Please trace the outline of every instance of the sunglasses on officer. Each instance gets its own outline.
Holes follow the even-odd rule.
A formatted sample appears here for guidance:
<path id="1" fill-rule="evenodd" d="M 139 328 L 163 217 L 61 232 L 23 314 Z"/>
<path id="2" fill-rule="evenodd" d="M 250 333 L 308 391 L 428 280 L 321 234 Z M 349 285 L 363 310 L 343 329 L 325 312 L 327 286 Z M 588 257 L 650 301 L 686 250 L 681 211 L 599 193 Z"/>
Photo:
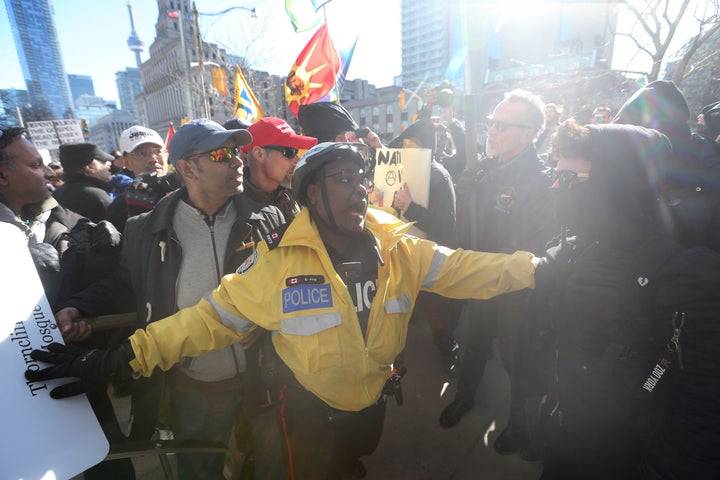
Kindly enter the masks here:
<path id="1" fill-rule="evenodd" d="M 208 156 L 211 162 L 220 163 L 227 162 L 231 162 L 232 160 L 240 155 L 239 147 L 235 146 L 230 147 L 224 147 L 191 155 L 188 159 L 198 158 L 204 156 Z"/>
<path id="2" fill-rule="evenodd" d="M 355 189 L 358 185 L 362 185 L 369 192 L 374 189 L 374 183 L 372 179 L 368 178 L 366 173 L 364 171 L 350 170 L 343 169 L 330 174 L 326 174 L 324 178 L 331 178 L 337 183 L 344 186 L 351 186 Z"/>
<path id="3" fill-rule="evenodd" d="M 275 145 L 267 145 L 260 148 L 267 149 L 277 151 L 281 153 L 284 157 L 288 159 L 292 159 L 296 157 L 298 153 L 299 149 L 292 147 L 287 147 Z"/>

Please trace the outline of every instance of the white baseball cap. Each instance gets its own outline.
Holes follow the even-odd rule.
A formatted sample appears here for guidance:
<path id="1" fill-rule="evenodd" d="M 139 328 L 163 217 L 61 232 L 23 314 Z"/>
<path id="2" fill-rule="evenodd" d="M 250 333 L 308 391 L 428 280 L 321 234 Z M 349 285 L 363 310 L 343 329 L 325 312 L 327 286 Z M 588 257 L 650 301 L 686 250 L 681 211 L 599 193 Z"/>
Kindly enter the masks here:
<path id="1" fill-rule="evenodd" d="M 162 147 L 166 146 L 165 145 L 164 141 L 156 131 L 139 125 L 135 125 L 123 131 L 120 136 L 119 143 L 120 150 L 124 153 L 132 153 L 140 144 L 150 143 Z"/>

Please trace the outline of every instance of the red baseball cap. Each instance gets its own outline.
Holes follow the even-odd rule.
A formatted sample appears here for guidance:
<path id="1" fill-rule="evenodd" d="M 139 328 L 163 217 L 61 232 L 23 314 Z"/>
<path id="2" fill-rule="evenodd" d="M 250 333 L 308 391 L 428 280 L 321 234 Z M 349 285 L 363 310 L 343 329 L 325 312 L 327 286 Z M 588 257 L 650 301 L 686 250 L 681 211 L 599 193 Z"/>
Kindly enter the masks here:
<path id="1" fill-rule="evenodd" d="M 256 146 L 274 145 L 302 149 L 309 149 L 318 143 L 316 138 L 298 135 L 294 131 L 283 119 L 275 117 L 264 117 L 251 125 L 248 130 L 252 135 L 252 142 L 242 147 L 242 152 L 247 152 Z"/>

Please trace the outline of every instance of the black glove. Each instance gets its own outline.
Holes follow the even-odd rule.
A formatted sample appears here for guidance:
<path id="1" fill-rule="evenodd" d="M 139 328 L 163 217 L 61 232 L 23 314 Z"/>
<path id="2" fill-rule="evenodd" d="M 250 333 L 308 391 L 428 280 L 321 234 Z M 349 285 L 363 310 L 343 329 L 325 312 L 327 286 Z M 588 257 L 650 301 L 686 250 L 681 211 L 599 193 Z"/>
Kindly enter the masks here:
<path id="1" fill-rule="evenodd" d="M 540 291 L 551 291 L 562 287 L 567 279 L 572 265 L 577 254 L 576 238 L 572 237 L 568 239 L 563 239 L 559 244 L 547 249 L 544 256 L 540 258 L 540 262 L 535 270 L 536 289 Z"/>
<path id="2" fill-rule="evenodd" d="M 120 246 L 122 236 L 112 223 L 106 220 L 103 220 L 96 224 L 88 222 L 85 227 L 87 231 L 90 250 L 97 253 L 112 253 L 116 247 Z"/>
<path id="3" fill-rule="evenodd" d="M 109 380 L 116 376 L 130 378 L 132 370 L 128 363 L 136 357 L 128 340 L 114 350 L 106 351 L 56 343 L 52 343 L 47 346 L 47 350 L 33 350 L 30 355 L 33 359 L 54 365 L 38 371 L 26 370 L 25 374 L 26 380 L 41 381 L 70 377 L 78 377 L 80 381 L 70 383 L 57 387 L 50 392 L 51 397 L 57 399 L 65 398 L 84 393 L 87 387 L 102 387 Z"/>

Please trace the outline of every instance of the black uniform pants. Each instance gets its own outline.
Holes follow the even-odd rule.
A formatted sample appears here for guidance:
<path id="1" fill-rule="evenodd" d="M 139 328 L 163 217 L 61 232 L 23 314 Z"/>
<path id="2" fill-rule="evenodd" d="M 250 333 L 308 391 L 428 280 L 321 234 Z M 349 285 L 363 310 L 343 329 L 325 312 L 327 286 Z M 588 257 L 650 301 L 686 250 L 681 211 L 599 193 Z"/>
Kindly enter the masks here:
<path id="1" fill-rule="evenodd" d="M 356 462 L 359 457 L 372 454 L 378 445 L 382 432 L 385 413 L 385 402 L 382 397 L 378 402 L 358 412 L 339 411 L 330 407 L 311 393 L 292 381 L 284 383 L 280 392 L 280 413 L 289 463 L 290 478 L 300 480 L 336 480 Z"/>

